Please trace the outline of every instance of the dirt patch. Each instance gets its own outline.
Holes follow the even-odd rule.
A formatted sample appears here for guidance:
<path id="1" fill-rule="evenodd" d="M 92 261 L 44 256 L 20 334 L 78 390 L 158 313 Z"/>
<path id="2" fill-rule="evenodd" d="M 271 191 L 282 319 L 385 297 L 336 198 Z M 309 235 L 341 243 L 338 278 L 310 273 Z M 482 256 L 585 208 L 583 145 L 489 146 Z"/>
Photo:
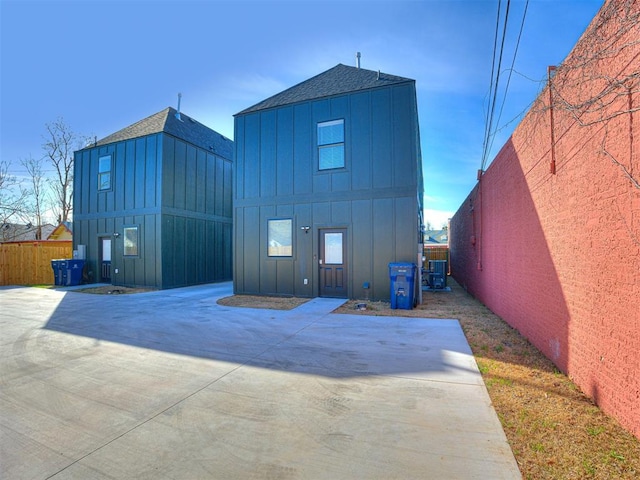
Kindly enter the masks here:
<path id="1" fill-rule="evenodd" d="M 349 301 L 338 309 L 336 313 L 458 319 L 470 345 L 494 406 L 523 475 L 524 479 L 640 479 L 640 441 L 625 430 L 612 418 L 606 415 L 539 351 L 514 329 L 467 293 L 454 281 L 450 279 L 451 292 L 423 292 L 423 304 L 412 310 L 392 310 L 388 302 Z M 366 302 L 366 308 L 362 311 L 355 307 Z"/>
<path id="2" fill-rule="evenodd" d="M 250 295 L 232 295 L 234 296 L 225 297 L 218 300 L 217 303 L 221 305 L 234 307 L 257 308 L 280 310 L 290 310 L 309 301 L 309 298 L 287 297 L 264 296 Z"/>
<path id="3" fill-rule="evenodd" d="M 93 287 L 73 290 L 75 292 L 94 294 L 106 294 L 110 295 L 129 294 L 142 293 L 146 292 L 155 291 L 155 289 L 149 288 L 137 288 L 108 285 L 108 286 Z"/>

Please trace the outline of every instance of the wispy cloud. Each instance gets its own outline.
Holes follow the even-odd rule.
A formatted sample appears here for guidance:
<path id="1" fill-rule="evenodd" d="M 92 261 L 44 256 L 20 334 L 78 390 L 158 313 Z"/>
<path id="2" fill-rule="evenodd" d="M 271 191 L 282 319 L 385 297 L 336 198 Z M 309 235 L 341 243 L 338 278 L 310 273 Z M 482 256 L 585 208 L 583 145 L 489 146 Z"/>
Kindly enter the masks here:
<path id="1" fill-rule="evenodd" d="M 273 95 L 289 87 L 282 78 L 265 73 L 261 73 L 257 71 L 252 71 L 241 74 L 232 74 L 224 77 L 221 82 L 222 95 L 230 101 L 234 102 L 243 102 L 256 103 Z"/>
<path id="2" fill-rule="evenodd" d="M 424 209 L 425 225 L 428 223 L 433 229 L 439 229 L 443 227 L 448 225 L 448 219 L 452 218 L 455 212 L 449 211 L 438 210 L 430 209 Z"/>

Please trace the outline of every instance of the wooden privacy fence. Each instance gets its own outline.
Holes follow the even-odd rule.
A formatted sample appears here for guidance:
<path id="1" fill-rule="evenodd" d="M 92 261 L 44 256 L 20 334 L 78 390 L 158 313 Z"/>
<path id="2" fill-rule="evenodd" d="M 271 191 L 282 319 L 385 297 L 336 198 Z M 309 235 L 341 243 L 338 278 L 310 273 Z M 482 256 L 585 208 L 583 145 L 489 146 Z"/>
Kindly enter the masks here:
<path id="1" fill-rule="evenodd" d="M 423 247 L 423 255 L 425 259 L 423 263 L 423 268 L 428 268 L 429 260 L 446 260 L 448 273 L 450 268 L 449 249 L 447 245 L 439 246 L 432 246 L 431 245 Z"/>
<path id="2" fill-rule="evenodd" d="M 449 250 L 448 246 L 425 246 L 423 250 L 423 256 L 425 257 L 425 261 L 432 260 L 449 260 Z"/>
<path id="3" fill-rule="evenodd" d="M 72 258 L 72 241 L 29 241 L 0 243 L 0 285 L 19 285 L 54 284 L 54 277 L 51 265 L 51 260 Z"/>

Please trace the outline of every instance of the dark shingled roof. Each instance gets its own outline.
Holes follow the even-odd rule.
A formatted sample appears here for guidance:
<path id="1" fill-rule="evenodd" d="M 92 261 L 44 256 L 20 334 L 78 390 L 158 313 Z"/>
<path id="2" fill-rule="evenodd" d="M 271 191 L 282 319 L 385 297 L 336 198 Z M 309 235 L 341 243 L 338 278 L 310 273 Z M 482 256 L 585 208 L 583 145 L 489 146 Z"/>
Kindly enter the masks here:
<path id="1" fill-rule="evenodd" d="M 176 118 L 176 109 L 168 106 L 166 109 L 137 122 L 88 146 L 90 148 L 141 137 L 162 132 L 169 134 L 227 159 L 232 159 L 233 153 L 233 142 L 229 139 L 184 114 L 180 113 L 181 121 Z"/>
<path id="2" fill-rule="evenodd" d="M 320 98 L 364 90 L 396 84 L 415 81 L 411 79 L 359 68 L 338 64 L 338 65 L 322 73 L 294 86 L 236 114 L 240 115 L 281 106 Z"/>

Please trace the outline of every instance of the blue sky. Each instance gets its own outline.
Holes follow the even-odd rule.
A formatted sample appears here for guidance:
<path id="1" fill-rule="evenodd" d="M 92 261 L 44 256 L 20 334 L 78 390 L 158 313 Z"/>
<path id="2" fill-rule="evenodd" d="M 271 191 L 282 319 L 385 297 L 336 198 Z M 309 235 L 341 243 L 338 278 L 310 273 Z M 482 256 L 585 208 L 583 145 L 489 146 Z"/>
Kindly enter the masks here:
<path id="1" fill-rule="evenodd" d="M 1 42 L 1 91 L 0 160 L 11 161 L 13 173 L 20 175 L 19 159 L 41 156 L 45 124 L 62 117 L 76 133 L 101 138 L 169 106 L 177 106 L 177 92 L 182 92 L 181 111 L 233 139 L 233 114 L 340 63 L 355 66 L 355 52 L 362 52 L 361 67 L 416 79 L 425 181 L 427 220 L 436 228 L 454 213 L 476 183 L 476 172 L 480 167 L 493 52 L 498 0 L 426 0 L 246 1 L 100 0 L 66 1 L 0 0 Z M 602 0 L 530 0 L 507 98 L 489 159 L 493 158 L 544 85 L 547 66 L 562 63 L 602 4 Z M 511 0 L 498 100 L 500 105 L 527 1 Z"/>

